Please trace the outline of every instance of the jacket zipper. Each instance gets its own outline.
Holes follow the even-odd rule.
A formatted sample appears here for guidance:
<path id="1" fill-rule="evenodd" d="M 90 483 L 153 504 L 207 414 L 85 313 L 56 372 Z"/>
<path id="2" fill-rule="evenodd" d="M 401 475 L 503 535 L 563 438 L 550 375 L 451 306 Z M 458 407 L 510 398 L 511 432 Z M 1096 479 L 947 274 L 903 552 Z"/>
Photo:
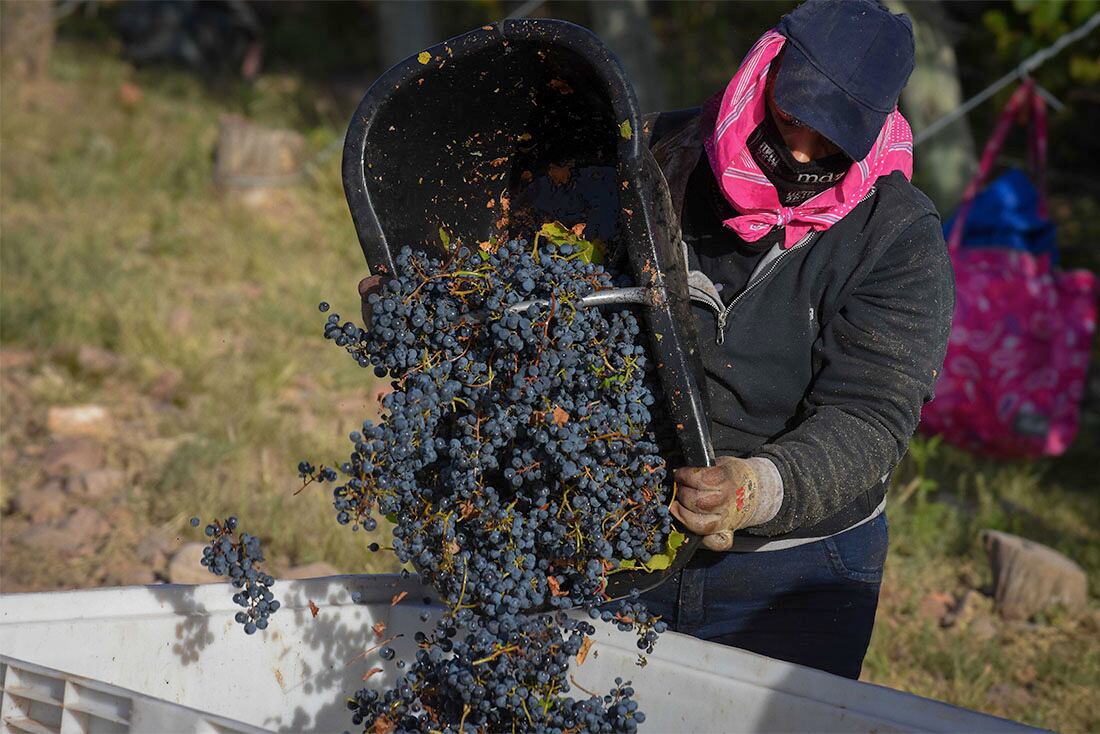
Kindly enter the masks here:
<path id="1" fill-rule="evenodd" d="M 818 234 L 812 230 L 790 248 L 780 253 L 772 262 L 766 271 L 753 281 L 723 309 L 718 309 L 712 304 L 708 303 L 716 311 L 717 319 L 717 327 L 716 344 L 720 346 L 724 344 L 726 323 L 731 312 L 738 302 L 754 288 L 766 279 L 776 268 L 780 262 L 787 254 L 804 246 Z M 862 203 L 872 196 L 876 187 L 872 186 L 856 206 Z"/>
<path id="2" fill-rule="evenodd" d="M 720 346 L 724 344 L 726 322 L 732 310 L 741 299 L 770 275 L 787 254 L 796 250 L 808 243 L 816 233 L 810 232 L 789 249 L 783 251 L 773 260 L 768 269 L 752 282 L 723 309 L 715 309 L 717 314 L 716 335 L 716 344 Z"/>

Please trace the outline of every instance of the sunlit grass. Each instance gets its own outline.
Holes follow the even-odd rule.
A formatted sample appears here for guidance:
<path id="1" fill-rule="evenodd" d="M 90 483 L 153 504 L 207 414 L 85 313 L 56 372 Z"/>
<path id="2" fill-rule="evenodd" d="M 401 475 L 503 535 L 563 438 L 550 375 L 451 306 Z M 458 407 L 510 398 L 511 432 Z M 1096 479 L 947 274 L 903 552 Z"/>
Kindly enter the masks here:
<path id="1" fill-rule="evenodd" d="M 329 498 L 316 489 L 295 497 L 297 460 L 334 461 L 348 454 L 347 433 L 374 413 L 375 380 L 320 337 L 323 320 L 315 305 L 323 298 L 352 310 L 357 279 L 366 272 L 343 199 L 336 156 L 299 186 L 274 192 L 259 202 L 224 195 L 211 186 L 211 160 L 219 115 L 227 108 L 187 75 L 164 72 L 138 73 L 102 54 L 62 45 L 55 55 L 52 81 L 26 92 L 26 104 L 4 104 L 0 119 L 4 143 L 0 157 L 3 245 L 0 249 L 0 331 L 5 345 L 57 351 L 88 344 L 111 349 L 132 360 L 137 384 L 171 368 L 183 374 L 178 413 L 162 421 L 161 434 L 186 436 L 159 476 L 147 476 L 141 500 L 151 524 L 236 513 L 268 539 L 269 551 L 300 563 L 324 559 L 346 571 L 363 571 L 379 563 L 364 551 L 365 539 L 335 524 Z M 111 400 L 92 385 L 75 383 L 40 397 L 48 404 Z M 142 88 L 142 100 L 131 109 L 120 102 L 116 89 L 126 80 Z M 310 137 L 331 140 L 339 131 L 319 130 Z"/>
<path id="2" fill-rule="evenodd" d="M 1068 731 L 1093 731 L 1100 728 L 1100 629 L 1094 603 L 1083 617 L 1053 616 L 1028 623 L 1008 623 L 993 617 L 996 634 L 986 640 L 973 634 L 965 624 L 941 630 L 938 620 L 921 615 L 921 603 L 933 592 L 958 595 L 968 588 L 988 589 L 993 580 L 978 534 L 985 528 L 1004 530 L 1050 545 L 1083 565 L 1094 591 L 1100 581 L 1100 504 L 1096 501 L 1094 485 L 1059 478 L 1076 474 L 1064 470 L 1065 462 L 1087 462 L 1088 437 L 1082 437 L 1072 454 L 1056 461 L 1011 464 L 987 461 L 938 445 L 938 441 L 918 437 L 896 475 L 888 504 L 891 544 L 878 619 L 863 673 L 863 679 L 1045 727 Z M 998 683 L 1027 691 L 1017 699 L 990 694 Z"/>

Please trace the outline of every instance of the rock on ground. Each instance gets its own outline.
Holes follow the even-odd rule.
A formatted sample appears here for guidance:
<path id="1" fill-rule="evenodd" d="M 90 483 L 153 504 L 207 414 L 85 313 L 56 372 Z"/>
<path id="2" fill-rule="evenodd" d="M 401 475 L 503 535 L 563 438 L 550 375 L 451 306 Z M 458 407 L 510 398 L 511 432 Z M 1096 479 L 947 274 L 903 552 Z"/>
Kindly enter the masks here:
<path id="1" fill-rule="evenodd" d="M 85 498 L 94 499 L 101 499 L 113 494 L 124 486 L 126 479 L 125 473 L 121 470 L 108 468 L 99 468 L 86 471 L 71 479 L 67 485 L 70 491 Z"/>
<path id="2" fill-rule="evenodd" d="M 105 582 L 109 585 L 144 585 L 157 583 L 156 575 L 152 569 L 133 558 L 121 559 L 116 559 L 105 565 Z"/>
<path id="3" fill-rule="evenodd" d="M 202 553 L 207 544 L 200 542 L 191 542 L 183 545 L 172 557 L 168 567 L 168 578 L 171 583 L 182 584 L 195 584 L 216 583 L 224 580 L 210 573 L 207 568 L 201 565 Z"/>
<path id="4" fill-rule="evenodd" d="M 947 627 L 957 626 L 966 628 L 978 620 L 989 617 L 993 612 L 993 601 L 975 589 L 968 589 L 962 593 L 940 621 L 942 626 Z"/>
<path id="5" fill-rule="evenodd" d="M 108 350 L 88 345 L 82 345 L 78 350 L 76 356 L 76 362 L 81 371 L 88 374 L 101 377 L 123 369 L 127 364 L 125 358 Z"/>
<path id="6" fill-rule="evenodd" d="M 135 552 L 136 559 L 158 574 L 166 571 L 173 549 L 175 542 L 165 535 L 157 531 L 153 531 L 146 534 L 142 540 L 138 543 Z"/>
<path id="7" fill-rule="evenodd" d="M 923 598 L 919 605 L 918 611 L 921 617 L 932 621 L 941 622 L 949 612 L 954 602 L 954 597 L 946 592 L 932 591 Z"/>
<path id="8" fill-rule="evenodd" d="M 109 533 L 112 525 L 97 511 L 87 506 L 80 506 L 62 523 L 61 527 L 69 536 L 73 548 L 82 550 L 93 547 L 98 541 Z"/>
<path id="9" fill-rule="evenodd" d="M 227 115 L 220 116 L 214 172 L 215 184 L 224 189 L 257 189 L 284 184 L 299 173 L 308 155 L 308 146 L 304 137 L 294 131 L 266 128 L 237 115 Z"/>
<path id="10" fill-rule="evenodd" d="M 288 569 L 281 577 L 288 579 L 305 579 L 336 575 L 340 573 L 336 568 L 326 562 L 320 561 Z"/>
<path id="11" fill-rule="evenodd" d="M 55 439 L 47 448 L 42 458 L 41 464 L 49 476 L 68 476 L 77 475 L 87 471 L 101 467 L 105 459 L 104 448 L 96 441 L 86 437 L 77 437 L 66 439 Z"/>
<path id="12" fill-rule="evenodd" d="M 107 520 L 97 511 L 89 507 L 80 506 L 57 525 L 39 524 L 33 525 L 19 533 L 13 540 L 18 544 L 43 550 L 55 551 L 68 554 L 87 552 L 98 546 L 100 540 L 110 532 L 111 528 Z"/>
<path id="13" fill-rule="evenodd" d="M 50 407 L 47 416 L 47 426 L 50 433 L 59 436 L 101 436 L 111 433 L 111 417 L 109 412 L 104 406 L 90 404 L 64 407 L 58 406 Z"/>
<path id="14" fill-rule="evenodd" d="M 0 369 L 11 369 L 26 366 L 32 364 L 36 361 L 37 357 L 33 351 L 17 349 L 4 348 L 0 350 Z"/>
<path id="15" fill-rule="evenodd" d="M 981 643 L 992 639 L 997 636 L 999 630 L 995 621 L 990 617 L 979 617 L 970 622 L 966 629 L 966 633 L 969 638 Z"/>
<path id="16" fill-rule="evenodd" d="M 1060 605 L 1073 613 L 1083 609 L 1087 602 L 1087 577 L 1082 568 L 1067 557 L 1044 545 L 1000 531 L 984 530 L 981 536 L 989 557 L 994 580 L 994 596 L 997 609 L 1006 620 L 1025 620 L 1054 605 Z"/>
<path id="17" fill-rule="evenodd" d="M 62 529 L 46 525 L 34 525 L 24 530 L 14 537 L 13 541 L 17 544 L 44 551 L 68 552 L 72 550 L 73 545 L 69 533 Z"/>
<path id="18" fill-rule="evenodd" d="M 19 510 L 35 524 L 42 524 L 61 519 L 67 511 L 66 503 L 68 498 L 63 490 L 63 482 L 58 479 L 50 479 L 42 484 L 21 489 L 16 499 Z"/>

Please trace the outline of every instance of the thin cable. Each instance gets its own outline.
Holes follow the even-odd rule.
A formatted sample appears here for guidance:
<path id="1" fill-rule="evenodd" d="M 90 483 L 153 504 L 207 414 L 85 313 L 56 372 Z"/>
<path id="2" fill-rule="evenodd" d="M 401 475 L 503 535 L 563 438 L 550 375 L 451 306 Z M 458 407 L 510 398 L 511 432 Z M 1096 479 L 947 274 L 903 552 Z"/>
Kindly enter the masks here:
<path id="1" fill-rule="evenodd" d="M 505 19 L 525 18 L 544 4 L 545 0 L 528 0 L 507 15 Z"/>
<path id="2" fill-rule="evenodd" d="M 1085 37 L 1100 25 L 1100 12 L 1094 14 L 1078 28 L 1063 35 L 1049 46 L 1033 54 L 1023 61 L 1014 69 L 997 80 L 954 110 L 942 116 L 914 136 L 913 146 L 918 145 L 939 132 L 969 112 L 1008 84 L 1026 75 L 1059 53 L 1067 46 Z"/>

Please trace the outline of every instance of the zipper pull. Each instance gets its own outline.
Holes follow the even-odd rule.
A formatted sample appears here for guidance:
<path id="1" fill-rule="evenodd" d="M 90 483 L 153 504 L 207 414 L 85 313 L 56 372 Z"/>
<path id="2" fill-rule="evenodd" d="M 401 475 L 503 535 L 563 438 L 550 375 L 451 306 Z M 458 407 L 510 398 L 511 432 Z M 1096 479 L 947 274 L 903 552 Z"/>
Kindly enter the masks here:
<path id="1" fill-rule="evenodd" d="M 726 319 L 726 314 L 723 312 L 718 314 L 716 340 L 716 344 L 720 346 L 724 343 Z"/>

